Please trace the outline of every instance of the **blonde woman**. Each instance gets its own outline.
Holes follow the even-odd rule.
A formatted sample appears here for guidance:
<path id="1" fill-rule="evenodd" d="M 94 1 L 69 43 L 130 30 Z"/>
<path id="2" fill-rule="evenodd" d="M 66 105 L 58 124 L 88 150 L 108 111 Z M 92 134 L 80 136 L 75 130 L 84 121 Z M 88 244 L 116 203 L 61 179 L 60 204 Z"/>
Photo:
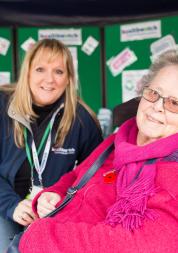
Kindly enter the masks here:
<path id="1" fill-rule="evenodd" d="M 41 189 L 53 185 L 65 173 L 72 170 L 76 164 L 81 163 L 102 140 L 100 128 L 95 116 L 93 112 L 77 97 L 75 85 L 75 81 L 74 68 L 71 54 L 67 47 L 57 40 L 44 39 L 35 44 L 27 53 L 21 68 L 19 79 L 16 85 L 2 88 L 0 95 L 0 115 L 1 119 L 0 124 L 0 143 L 1 147 L 0 158 L 0 250 L 1 253 L 9 243 L 9 237 L 34 221 L 36 217 L 31 208 L 31 202 L 33 198 Z"/>

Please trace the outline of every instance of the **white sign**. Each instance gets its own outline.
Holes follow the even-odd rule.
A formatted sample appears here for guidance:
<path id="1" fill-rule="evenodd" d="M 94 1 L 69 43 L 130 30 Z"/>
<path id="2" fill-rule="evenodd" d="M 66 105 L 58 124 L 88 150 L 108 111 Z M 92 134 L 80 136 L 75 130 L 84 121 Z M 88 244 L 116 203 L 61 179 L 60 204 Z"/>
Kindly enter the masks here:
<path id="1" fill-rule="evenodd" d="M 55 39 L 59 40 L 65 44 L 68 45 L 81 45 L 82 43 L 82 38 L 81 29 L 40 29 L 38 32 L 38 38 L 39 40 L 47 38 L 50 39 Z"/>
<path id="2" fill-rule="evenodd" d="M 0 85 L 9 84 L 10 82 L 10 72 L 0 72 Z"/>
<path id="3" fill-rule="evenodd" d="M 122 74 L 122 101 L 125 102 L 135 97 L 137 97 L 141 87 L 140 86 L 140 81 L 143 76 L 148 73 L 148 70 L 144 69 L 146 70 L 133 70 L 123 71 Z"/>
<path id="4" fill-rule="evenodd" d="M 32 37 L 29 37 L 21 46 L 21 47 L 25 52 L 29 50 L 36 42 Z"/>
<path id="5" fill-rule="evenodd" d="M 155 38 L 160 38 L 161 36 L 161 22 L 159 21 L 152 21 L 148 22 L 143 22 L 131 24 L 121 25 L 120 28 L 120 40 L 123 42 L 128 41 L 139 40 Z"/>
<path id="6" fill-rule="evenodd" d="M 177 47 L 174 37 L 171 35 L 167 35 L 161 38 L 162 39 L 157 40 L 151 44 L 150 49 L 152 53 L 151 60 L 153 61 L 161 54 L 167 51 L 172 49 L 176 49 Z"/>
<path id="7" fill-rule="evenodd" d="M 91 36 L 89 36 L 83 45 L 81 49 L 81 50 L 87 54 L 87 55 L 91 55 L 99 44 L 99 43 L 96 39 Z"/>
<path id="8" fill-rule="evenodd" d="M 0 54 L 5 56 L 6 55 L 10 45 L 10 41 L 4 38 L 0 37 Z"/>
<path id="9" fill-rule="evenodd" d="M 111 57 L 107 62 L 107 64 L 113 76 L 116 76 L 122 72 L 124 68 L 125 68 L 133 63 L 137 60 L 135 53 L 128 48 L 126 48 L 120 53 L 116 56 L 115 57 Z"/>

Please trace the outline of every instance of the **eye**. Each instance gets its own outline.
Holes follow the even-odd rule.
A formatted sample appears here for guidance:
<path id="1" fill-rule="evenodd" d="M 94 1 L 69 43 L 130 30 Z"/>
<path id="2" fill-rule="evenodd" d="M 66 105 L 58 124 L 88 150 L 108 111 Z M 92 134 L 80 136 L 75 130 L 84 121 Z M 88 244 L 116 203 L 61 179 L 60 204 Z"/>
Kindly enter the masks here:
<path id="1" fill-rule="evenodd" d="M 154 95 L 158 95 L 158 92 L 154 90 L 152 90 L 152 92 Z"/>
<path id="2" fill-rule="evenodd" d="M 42 67 L 38 67 L 34 70 L 37 72 L 43 72 L 44 70 L 44 68 Z"/>
<path id="3" fill-rule="evenodd" d="M 150 89 L 149 92 L 150 95 L 153 96 L 158 96 L 159 95 L 157 91 L 155 90 Z"/>
<path id="4" fill-rule="evenodd" d="M 55 73 L 56 71 L 56 74 L 61 75 L 64 73 L 61 69 L 56 69 Z"/>
<path id="5" fill-rule="evenodd" d="M 146 99 L 147 99 L 152 102 L 155 102 L 159 97 L 159 96 L 158 92 L 149 88 L 147 88 L 145 89 L 145 93 Z"/>
<path id="6" fill-rule="evenodd" d="M 169 98 L 165 98 L 165 109 L 166 109 L 174 113 L 178 113 L 178 100 L 175 98 L 167 97 Z"/>
<path id="7" fill-rule="evenodd" d="M 178 100 L 171 98 L 169 100 L 171 105 L 172 104 L 173 106 L 177 106 L 178 108 Z"/>

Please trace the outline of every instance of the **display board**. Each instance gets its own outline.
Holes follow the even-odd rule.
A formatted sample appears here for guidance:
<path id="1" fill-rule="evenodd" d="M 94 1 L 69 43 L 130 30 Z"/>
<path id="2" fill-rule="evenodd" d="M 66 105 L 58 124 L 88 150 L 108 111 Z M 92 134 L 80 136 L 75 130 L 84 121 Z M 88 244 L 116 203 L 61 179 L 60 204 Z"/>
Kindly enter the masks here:
<path id="1" fill-rule="evenodd" d="M 144 73 L 146 73 L 152 61 L 161 53 L 171 48 L 175 48 L 178 41 L 178 31 L 177 27 L 178 21 L 178 16 L 173 16 L 169 17 L 164 17 L 160 19 L 142 20 L 138 22 L 134 22 L 125 24 L 110 25 L 105 27 L 106 69 L 106 92 L 107 96 L 106 101 L 108 108 L 113 109 L 117 105 L 132 98 L 137 95 L 137 91 L 139 88 L 139 80 Z"/>
<path id="2" fill-rule="evenodd" d="M 1 27 L 0 28 L 0 85 L 2 84 L 6 84 L 11 82 L 14 81 L 14 75 L 13 58 L 13 45 L 12 30 L 11 28 Z"/>
<path id="3" fill-rule="evenodd" d="M 25 27 L 17 29 L 17 36 L 19 68 L 25 53 L 29 46 L 40 39 L 47 37 L 50 38 L 55 38 L 63 41 L 71 50 L 78 75 L 78 79 L 80 94 L 81 98 L 97 113 L 99 108 L 102 106 L 102 94 L 101 73 L 100 38 L 100 32 L 99 28 L 95 27 L 50 27 L 26 28 Z"/>

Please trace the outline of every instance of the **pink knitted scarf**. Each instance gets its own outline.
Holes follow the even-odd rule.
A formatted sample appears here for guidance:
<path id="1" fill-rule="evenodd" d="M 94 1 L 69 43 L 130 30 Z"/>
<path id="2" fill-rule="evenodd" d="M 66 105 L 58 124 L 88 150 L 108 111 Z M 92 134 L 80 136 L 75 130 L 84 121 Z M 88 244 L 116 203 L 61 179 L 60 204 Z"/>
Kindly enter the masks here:
<path id="1" fill-rule="evenodd" d="M 117 195 L 116 202 L 109 209 L 106 218 L 106 223 L 114 226 L 121 223 L 124 228 L 131 230 L 141 227 L 144 219 L 147 218 L 154 220 L 157 216 L 155 212 L 147 207 L 147 199 L 154 194 L 156 190 L 154 185 L 154 181 L 156 173 L 156 167 L 155 163 L 147 164 L 145 162 L 151 159 L 156 158 L 160 159 L 173 153 L 178 147 L 178 133 L 158 140 L 143 146 L 136 146 L 136 140 L 138 131 L 135 118 L 132 118 L 121 126 L 116 136 L 115 143 L 115 149 L 114 168 L 119 171 L 116 185 L 117 189 Z M 136 179 L 136 176 L 142 167 L 141 172 Z"/>

